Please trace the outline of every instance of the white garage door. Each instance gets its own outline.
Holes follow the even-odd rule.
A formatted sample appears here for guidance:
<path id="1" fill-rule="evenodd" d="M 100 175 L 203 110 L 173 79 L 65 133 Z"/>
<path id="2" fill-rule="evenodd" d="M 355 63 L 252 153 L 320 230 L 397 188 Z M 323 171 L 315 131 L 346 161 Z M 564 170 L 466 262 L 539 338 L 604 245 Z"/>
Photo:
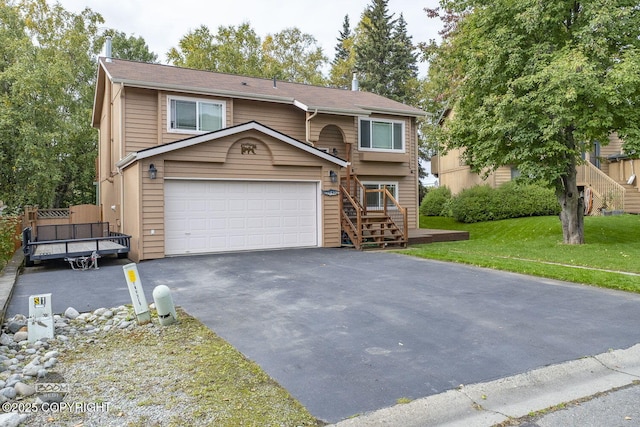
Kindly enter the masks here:
<path id="1" fill-rule="evenodd" d="M 165 184 L 165 254 L 170 255 L 246 250 L 318 246 L 318 229 L 317 184 L 312 182 L 199 181 L 167 180 Z"/>

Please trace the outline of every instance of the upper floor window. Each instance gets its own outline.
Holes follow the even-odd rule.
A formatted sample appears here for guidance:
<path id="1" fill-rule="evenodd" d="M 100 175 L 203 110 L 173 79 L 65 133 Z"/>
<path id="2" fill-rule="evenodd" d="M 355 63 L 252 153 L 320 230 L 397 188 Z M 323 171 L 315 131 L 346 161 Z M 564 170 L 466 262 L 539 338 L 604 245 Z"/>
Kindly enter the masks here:
<path id="1" fill-rule="evenodd" d="M 204 100 L 192 98 L 187 98 L 169 97 L 169 131 L 176 132 L 194 133 L 215 131 L 223 128 L 225 121 L 225 103 L 221 101 Z"/>
<path id="2" fill-rule="evenodd" d="M 399 121 L 379 120 L 361 119 L 359 123 L 359 148 L 365 150 L 399 152 L 404 152 L 404 122 Z"/>

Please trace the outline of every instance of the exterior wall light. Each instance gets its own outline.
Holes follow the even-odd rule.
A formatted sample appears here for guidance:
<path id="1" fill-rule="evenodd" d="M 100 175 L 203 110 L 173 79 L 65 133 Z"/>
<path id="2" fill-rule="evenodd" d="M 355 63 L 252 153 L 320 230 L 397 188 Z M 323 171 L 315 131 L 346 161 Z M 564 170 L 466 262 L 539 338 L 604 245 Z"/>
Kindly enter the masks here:
<path id="1" fill-rule="evenodd" d="M 149 166 L 149 178 L 152 180 L 156 179 L 157 175 L 157 170 L 154 164 L 152 162 Z"/>
<path id="2" fill-rule="evenodd" d="M 335 171 L 331 170 L 329 172 L 329 176 L 332 183 L 336 183 L 338 178 L 337 173 Z"/>

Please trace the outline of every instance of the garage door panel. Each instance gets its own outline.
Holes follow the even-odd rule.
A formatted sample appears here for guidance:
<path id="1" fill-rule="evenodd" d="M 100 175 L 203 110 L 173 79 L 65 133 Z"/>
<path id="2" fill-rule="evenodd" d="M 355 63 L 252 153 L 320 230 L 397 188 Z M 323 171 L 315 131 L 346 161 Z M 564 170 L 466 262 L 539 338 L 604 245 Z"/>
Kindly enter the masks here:
<path id="1" fill-rule="evenodd" d="M 165 251 L 167 255 L 279 248 L 288 247 L 316 246 L 318 242 L 317 209 L 317 184 L 310 182 L 260 182 L 226 181 L 198 181 L 166 180 L 165 185 Z"/>

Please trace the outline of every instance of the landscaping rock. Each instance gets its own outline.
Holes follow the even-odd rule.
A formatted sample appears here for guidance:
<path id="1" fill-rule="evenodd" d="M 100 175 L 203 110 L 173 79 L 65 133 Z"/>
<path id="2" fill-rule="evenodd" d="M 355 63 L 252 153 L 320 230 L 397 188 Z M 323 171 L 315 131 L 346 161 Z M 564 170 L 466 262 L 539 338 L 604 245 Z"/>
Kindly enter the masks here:
<path id="1" fill-rule="evenodd" d="M 24 331 L 19 331 L 15 333 L 13 337 L 14 342 L 18 343 L 22 341 L 24 341 L 28 339 L 28 332 Z"/>
<path id="2" fill-rule="evenodd" d="M 57 358 L 60 354 L 57 350 L 53 350 L 48 352 L 43 356 L 43 360 L 45 360 L 45 361 L 52 358 Z"/>
<path id="3" fill-rule="evenodd" d="M 19 318 L 16 319 L 14 316 L 14 319 L 8 323 L 7 328 L 9 332 L 14 333 L 14 334 L 27 325 L 27 323 L 26 319 L 22 320 Z"/>
<path id="4" fill-rule="evenodd" d="M 15 384 L 14 388 L 17 394 L 17 395 L 25 397 L 31 396 L 36 393 L 35 392 L 35 388 L 33 386 L 26 384 L 22 382 L 19 382 Z"/>
<path id="5" fill-rule="evenodd" d="M 17 393 L 14 387 L 6 387 L 1 390 L 0 389 L 0 394 L 4 396 L 9 399 L 15 399 Z"/>
<path id="6" fill-rule="evenodd" d="M 13 339 L 11 336 L 5 333 L 1 333 L 3 334 L 0 334 L 0 345 L 6 346 L 10 346 L 15 344 L 14 340 Z"/>
<path id="7" fill-rule="evenodd" d="M 28 418 L 28 414 L 8 413 L 0 414 L 0 427 L 16 427 L 23 423 Z"/>
<path id="8" fill-rule="evenodd" d="M 64 314 L 64 316 L 67 318 L 72 319 L 76 319 L 80 314 L 77 310 L 72 307 L 68 307 Z"/>
<path id="9" fill-rule="evenodd" d="M 99 308 L 95 310 L 94 309 L 93 315 L 98 316 L 98 317 L 103 315 L 107 310 L 106 308 Z"/>

